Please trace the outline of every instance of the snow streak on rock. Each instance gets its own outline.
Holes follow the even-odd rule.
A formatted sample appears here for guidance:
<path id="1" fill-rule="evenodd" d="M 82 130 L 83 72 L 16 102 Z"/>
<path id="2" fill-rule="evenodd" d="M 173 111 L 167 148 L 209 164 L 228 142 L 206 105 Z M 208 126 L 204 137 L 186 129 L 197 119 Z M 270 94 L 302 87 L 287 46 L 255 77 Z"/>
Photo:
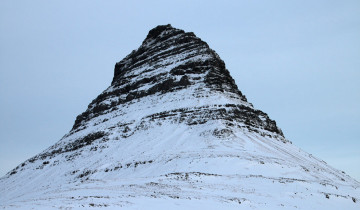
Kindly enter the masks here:
<path id="1" fill-rule="evenodd" d="M 207 44 L 192 33 L 188 33 L 168 25 L 162 25 L 152 29 L 140 47 L 115 65 L 114 77 L 110 86 L 88 105 L 87 110 L 78 116 L 71 131 L 58 142 L 38 155 L 27 160 L 0 179 L 0 207 L 9 208 L 82 208 L 94 207 L 119 208 L 189 208 L 212 208 L 217 209 L 262 208 L 339 209 L 358 209 L 360 196 L 359 183 L 353 179 L 293 145 L 285 137 L 274 121 L 265 113 L 255 108 L 238 89 L 220 57 Z"/>

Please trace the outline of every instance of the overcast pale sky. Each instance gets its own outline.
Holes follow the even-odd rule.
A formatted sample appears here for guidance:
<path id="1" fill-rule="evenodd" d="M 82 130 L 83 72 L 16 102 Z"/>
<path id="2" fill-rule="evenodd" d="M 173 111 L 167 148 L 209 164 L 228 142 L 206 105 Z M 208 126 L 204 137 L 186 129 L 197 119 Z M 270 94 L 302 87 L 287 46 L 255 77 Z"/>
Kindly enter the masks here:
<path id="1" fill-rule="evenodd" d="M 138 48 L 150 29 L 157 25 L 171 23 L 174 27 L 193 32 L 199 37 L 208 43 L 221 57 L 234 78 L 239 88 L 255 106 L 265 112 L 278 123 L 287 138 L 304 150 L 322 159 L 360 181 L 360 1 L 305 0 L 285 1 L 268 0 L 248 1 L 87 1 L 37 1 L 1 0 L 0 5 L 0 176 L 55 143 L 70 130 L 77 115 L 84 111 L 89 103 L 111 83 L 114 65 L 134 49 Z"/>

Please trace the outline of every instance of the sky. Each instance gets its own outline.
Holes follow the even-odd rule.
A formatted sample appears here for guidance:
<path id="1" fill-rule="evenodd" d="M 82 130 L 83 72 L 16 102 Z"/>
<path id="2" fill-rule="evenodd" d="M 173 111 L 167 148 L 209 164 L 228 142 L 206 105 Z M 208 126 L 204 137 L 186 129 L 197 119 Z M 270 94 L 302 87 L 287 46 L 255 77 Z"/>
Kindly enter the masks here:
<path id="1" fill-rule="evenodd" d="M 238 86 L 255 108 L 262 110 L 275 120 L 288 139 L 301 148 L 360 181 L 360 5 L 360 1 L 305 0 L 283 1 L 274 0 L 242 1 L 175 1 L 95 1 L 91 0 L 77 1 L 39 1 L 1 0 L 0 5 L 0 177 L 27 159 L 39 153 L 55 143 L 70 130 L 77 115 L 83 112 L 94 98 L 110 85 L 113 75 L 114 65 L 133 50 L 138 48 L 150 29 L 156 26 L 170 23 L 174 27 L 193 32 L 220 55 Z"/>

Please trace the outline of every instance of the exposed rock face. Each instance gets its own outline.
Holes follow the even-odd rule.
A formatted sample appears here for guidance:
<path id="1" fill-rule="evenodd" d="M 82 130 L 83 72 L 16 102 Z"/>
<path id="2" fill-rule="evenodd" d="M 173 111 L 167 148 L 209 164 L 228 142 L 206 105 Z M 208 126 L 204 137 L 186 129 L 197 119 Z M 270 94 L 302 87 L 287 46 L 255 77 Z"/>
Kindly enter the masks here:
<path id="1" fill-rule="evenodd" d="M 164 24 L 151 30 L 140 47 L 115 65 L 114 77 L 110 86 L 88 105 L 87 110 L 78 116 L 71 131 L 58 142 L 38 155 L 26 161 L 0 179 L 0 194 L 4 196 L 0 200 L 7 207 L 15 205 L 31 207 L 36 204 L 47 207 L 51 204 L 57 208 L 74 207 L 132 207 L 141 207 L 142 199 L 147 199 L 146 204 L 160 201 L 171 207 L 175 199 L 183 200 L 186 208 L 197 208 L 193 203 L 204 202 L 227 208 L 239 208 L 238 204 L 250 208 L 257 208 L 285 206 L 289 208 L 325 206 L 336 207 L 346 202 L 347 209 L 359 208 L 359 183 L 323 162 L 300 150 L 289 142 L 275 123 L 264 112 L 255 109 L 238 89 L 220 57 L 203 41 L 192 33 L 188 33 Z M 303 199 L 312 201 L 304 204 Z M 284 202 L 279 198 L 287 198 Z"/>
<path id="2" fill-rule="evenodd" d="M 141 46 L 115 65 L 114 76 L 111 86 L 94 100 L 86 111 L 77 117 L 76 121 L 73 127 L 74 132 L 84 127 L 88 121 L 102 114 L 111 112 L 115 107 L 117 108 L 135 100 L 155 94 L 160 95 L 188 88 L 193 88 L 194 90 L 191 94 L 196 98 L 206 97 L 215 92 L 221 92 L 236 100 L 228 101 L 232 103 L 226 105 L 227 111 L 232 114 L 227 116 L 217 114 L 224 112 L 224 108 L 196 110 L 196 114 L 201 118 L 193 119 L 182 119 L 182 121 L 200 122 L 204 123 L 208 120 L 215 119 L 226 119 L 229 121 L 243 122 L 250 127 L 264 129 L 283 136 L 281 132 L 277 127 L 275 121 L 270 120 L 266 114 L 258 110 L 253 109 L 252 105 L 247 102 L 246 98 L 238 89 L 233 79 L 226 68 L 224 63 L 216 53 L 215 51 L 211 50 L 207 44 L 192 33 L 186 33 L 182 30 L 176 29 L 167 24 L 163 26 L 159 26 L 151 30 Z M 175 111 L 181 114 L 185 111 L 177 109 L 168 111 L 173 113 Z M 209 112 L 215 112 L 211 117 Z M 236 104 L 243 104 L 241 107 Z M 205 119 L 203 115 L 207 116 Z"/>

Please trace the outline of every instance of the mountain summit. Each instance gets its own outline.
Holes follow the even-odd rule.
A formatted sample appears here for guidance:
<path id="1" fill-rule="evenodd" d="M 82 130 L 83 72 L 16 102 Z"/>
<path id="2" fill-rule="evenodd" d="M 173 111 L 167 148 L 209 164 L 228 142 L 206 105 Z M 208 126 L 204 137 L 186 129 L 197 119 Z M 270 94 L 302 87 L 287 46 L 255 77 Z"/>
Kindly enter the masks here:
<path id="1" fill-rule="evenodd" d="M 135 209 L 270 209 L 358 209 L 360 205 L 360 184 L 344 173 L 329 166 L 323 161 L 299 149 L 286 139 L 281 130 L 267 114 L 254 108 L 238 88 L 225 65 L 216 52 L 193 33 L 174 28 L 170 25 L 162 25 L 150 30 L 142 45 L 116 64 L 111 85 L 90 103 L 87 109 L 77 117 L 71 131 L 51 147 L 21 164 L 0 179 L 0 207 L 7 208 L 39 209 L 60 208 L 93 208 L 116 209 L 120 207 Z"/>

